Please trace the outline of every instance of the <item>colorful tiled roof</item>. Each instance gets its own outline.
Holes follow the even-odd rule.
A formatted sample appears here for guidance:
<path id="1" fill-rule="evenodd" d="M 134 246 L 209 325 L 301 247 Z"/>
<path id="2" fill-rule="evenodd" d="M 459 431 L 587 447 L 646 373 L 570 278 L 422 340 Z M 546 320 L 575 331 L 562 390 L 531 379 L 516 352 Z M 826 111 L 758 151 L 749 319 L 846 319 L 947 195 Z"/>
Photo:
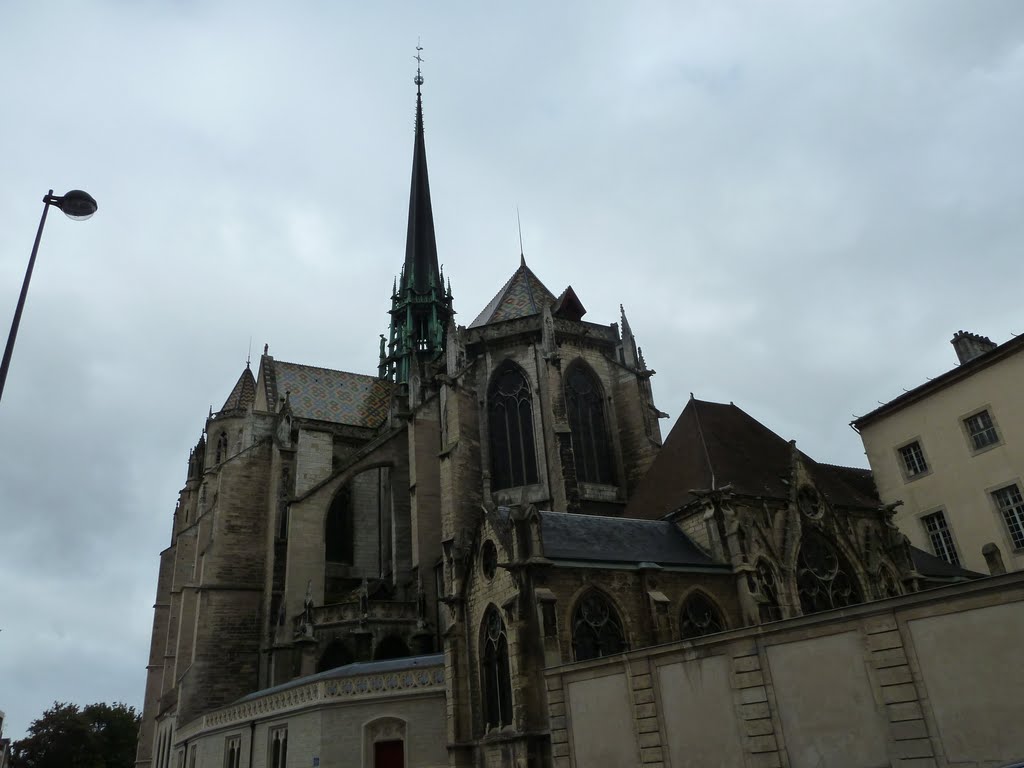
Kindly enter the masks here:
<path id="1" fill-rule="evenodd" d="M 247 408 L 255 401 L 256 382 L 248 363 L 239 378 L 224 404 L 220 412 L 225 412 L 230 410 Z"/>
<path id="2" fill-rule="evenodd" d="M 391 393 L 391 382 L 371 376 L 267 359 L 270 364 L 272 403 L 287 394 L 292 412 L 296 417 L 348 425 L 374 428 L 380 425 L 387 416 Z"/>
<path id="3" fill-rule="evenodd" d="M 523 259 L 520 266 L 491 301 L 470 325 L 471 328 L 518 318 L 539 314 L 545 306 L 550 306 L 556 298 L 528 267 Z"/>

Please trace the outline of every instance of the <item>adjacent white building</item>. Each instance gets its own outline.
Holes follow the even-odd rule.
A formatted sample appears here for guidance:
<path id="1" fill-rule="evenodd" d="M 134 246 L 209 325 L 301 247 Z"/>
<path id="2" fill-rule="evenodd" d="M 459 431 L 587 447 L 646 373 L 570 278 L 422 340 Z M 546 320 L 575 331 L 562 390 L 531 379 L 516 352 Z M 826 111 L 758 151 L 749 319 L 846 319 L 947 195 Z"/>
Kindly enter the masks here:
<path id="1" fill-rule="evenodd" d="M 951 340 L 960 364 L 850 423 L 860 433 L 882 502 L 890 504 L 900 503 L 893 519 L 913 544 L 964 568 L 988 574 L 1024 568 L 1024 335 L 998 345 L 986 337 L 960 330 Z"/>

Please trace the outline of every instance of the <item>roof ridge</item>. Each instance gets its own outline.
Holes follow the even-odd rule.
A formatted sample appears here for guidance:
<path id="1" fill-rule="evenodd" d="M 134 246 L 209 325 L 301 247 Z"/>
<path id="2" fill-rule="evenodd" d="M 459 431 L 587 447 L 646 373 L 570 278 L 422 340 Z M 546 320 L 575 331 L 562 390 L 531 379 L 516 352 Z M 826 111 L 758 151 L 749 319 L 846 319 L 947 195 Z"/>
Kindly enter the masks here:
<path id="1" fill-rule="evenodd" d="M 377 375 L 361 373 L 334 368 L 329 368 L 324 366 L 310 365 L 279 360 L 275 360 L 275 364 L 315 370 L 320 370 L 335 373 L 340 373 L 352 376 L 357 376 L 374 380 L 380 380 Z"/>
<path id="2" fill-rule="evenodd" d="M 647 523 L 658 522 L 669 522 L 661 519 L 655 519 L 628 517 L 621 515 L 605 515 L 563 511 L 549 510 L 538 510 L 538 514 L 553 514 L 562 515 L 574 518 L 590 519 L 595 518 L 627 521 Z"/>

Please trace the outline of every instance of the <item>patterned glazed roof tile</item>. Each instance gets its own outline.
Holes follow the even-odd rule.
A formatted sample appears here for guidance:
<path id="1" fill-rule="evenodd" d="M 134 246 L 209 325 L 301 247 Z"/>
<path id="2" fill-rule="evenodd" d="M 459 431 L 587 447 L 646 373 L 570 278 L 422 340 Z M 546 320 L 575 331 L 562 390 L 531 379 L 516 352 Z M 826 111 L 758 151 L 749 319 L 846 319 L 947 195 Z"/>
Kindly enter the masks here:
<path id="1" fill-rule="evenodd" d="M 468 327 L 476 327 L 518 318 L 539 314 L 545 306 L 549 306 L 555 301 L 555 297 L 523 261 L 520 266 L 492 300 Z"/>
<path id="2" fill-rule="evenodd" d="M 255 379 L 248 364 L 240 376 L 234 387 L 222 407 L 221 412 L 237 409 L 244 409 L 251 405 L 255 400 L 256 384 Z"/>
<path id="3" fill-rule="evenodd" d="M 371 376 L 278 361 L 273 362 L 277 396 L 283 396 L 288 393 L 290 406 L 294 415 L 303 418 L 356 426 L 375 428 L 381 424 L 387 416 L 391 392 L 391 383 Z"/>

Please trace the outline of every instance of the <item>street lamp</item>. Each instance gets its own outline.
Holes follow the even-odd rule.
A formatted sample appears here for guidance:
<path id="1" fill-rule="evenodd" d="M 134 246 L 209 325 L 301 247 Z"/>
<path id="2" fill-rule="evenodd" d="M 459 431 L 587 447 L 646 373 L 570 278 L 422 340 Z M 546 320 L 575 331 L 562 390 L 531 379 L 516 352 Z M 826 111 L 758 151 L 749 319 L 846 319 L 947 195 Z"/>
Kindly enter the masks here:
<path id="1" fill-rule="evenodd" d="M 34 265 L 48 210 L 52 204 L 72 219 L 83 220 L 90 218 L 98 208 L 96 201 L 86 192 L 79 190 L 72 190 L 63 196 L 54 196 L 52 188 L 43 199 L 44 206 L 15 313 L 0 368 L 0 398 L 2 398 L 5 383 Z"/>

